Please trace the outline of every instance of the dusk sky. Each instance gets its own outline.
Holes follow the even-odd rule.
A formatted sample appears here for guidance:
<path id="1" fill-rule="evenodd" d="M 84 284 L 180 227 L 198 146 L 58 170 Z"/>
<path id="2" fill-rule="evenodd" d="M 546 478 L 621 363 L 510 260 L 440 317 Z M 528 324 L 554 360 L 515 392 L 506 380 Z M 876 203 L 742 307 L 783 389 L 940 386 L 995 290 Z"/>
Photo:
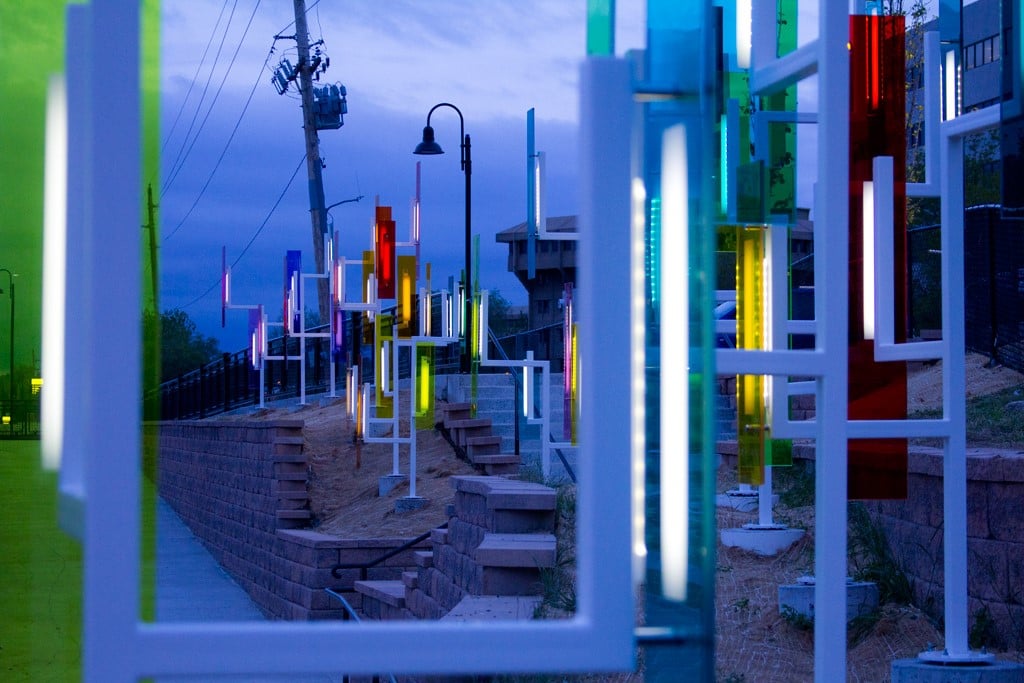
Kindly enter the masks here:
<path id="1" fill-rule="evenodd" d="M 431 119 L 444 156 L 414 157 L 429 108 L 444 100 L 461 108 L 472 143 L 473 231 L 481 237 L 481 287 L 498 290 L 513 303 L 526 304 L 525 290 L 506 270 L 507 246 L 495 243 L 495 233 L 525 220 L 526 110 L 536 108 L 537 148 L 547 153 L 548 216 L 577 213 L 578 68 L 585 51 L 585 3 L 510 0 L 415 2 L 307 0 L 310 40 L 322 39 L 331 64 L 321 83 L 341 82 L 347 87 L 349 112 L 341 129 L 320 132 L 326 204 L 363 195 L 364 199 L 331 210 L 345 256 L 356 258 L 369 247 L 375 197 L 393 208 L 399 240 L 407 238 L 417 159 L 422 161 L 422 259 L 432 263 L 434 288 L 456 275 L 463 265 L 464 178 L 459 165 L 459 121 L 452 109 L 440 108 Z M 294 34 L 292 3 L 249 0 L 164 2 L 161 65 L 161 309 L 183 307 L 205 333 L 219 338 L 225 351 L 246 346 L 245 312 L 229 313 L 227 329 L 220 329 L 219 278 L 222 244 L 230 264 L 236 260 L 264 222 L 304 155 L 299 99 L 293 94 L 278 95 L 270 81 L 272 70 L 284 56 L 296 64 L 294 40 L 272 38 L 274 34 Z M 265 304 L 270 320 L 278 320 L 284 251 L 302 249 L 304 272 L 311 272 L 313 261 L 305 163 L 275 210 L 233 271 L 232 301 L 239 304 Z M 644 2 L 619 2 L 617 53 L 643 44 Z M 238 130 L 211 180 L 211 174 L 237 122 Z M 185 218 L 207 180 L 209 185 L 190 214 Z M 239 53 L 224 79 L 236 48 Z"/>

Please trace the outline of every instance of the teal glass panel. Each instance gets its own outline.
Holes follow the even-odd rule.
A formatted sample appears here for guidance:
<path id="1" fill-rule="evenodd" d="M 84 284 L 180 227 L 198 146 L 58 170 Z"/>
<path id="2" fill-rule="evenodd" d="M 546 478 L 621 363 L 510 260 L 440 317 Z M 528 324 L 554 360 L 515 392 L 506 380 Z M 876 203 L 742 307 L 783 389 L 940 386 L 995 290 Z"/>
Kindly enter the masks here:
<path id="1" fill-rule="evenodd" d="M 940 40 L 944 43 L 955 43 L 959 44 L 961 40 L 961 6 L 962 0 L 939 0 L 939 26 Z"/>
<path id="2" fill-rule="evenodd" d="M 615 0 L 587 0 L 587 56 L 609 56 L 614 54 L 615 10 Z"/>
<path id="3" fill-rule="evenodd" d="M 646 191 L 647 312 L 646 361 L 646 520 L 645 625 L 683 636 L 684 642 L 645 647 L 645 665 L 649 680 L 713 680 L 714 538 L 713 388 L 717 386 L 714 369 L 712 311 L 713 307 L 715 230 L 714 218 L 718 210 L 717 177 L 721 142 L 715 137 L 723 94 L 716 86 L 715 48 L 720 45 L 718 14 L 709 1 L 651 0 L 648 4 L 648 48 L 645 55 L 645 80 L 636 87 L 646 95 L 638 138 L 643 140 L 638 169 Z M 681 528 L 668 510 L 667 498 L 683 499 L 686 513 Z M 665 441 L 679 436 L 678 424 L 686 425 L 684 442 Z M 687 275 L 683 279 L 666 269 L 685 266 Z M 687 358 L 683 372 L 673 374 L 683 353 Z M 685 548 L 681 565 L 675 563 L 680 544 Z M 686 404 L 671 401 L 682 394 Z M 688 296 L 676 290 L 683 283 Z M 674 261 L 682 252 L 685 263 Z"/>

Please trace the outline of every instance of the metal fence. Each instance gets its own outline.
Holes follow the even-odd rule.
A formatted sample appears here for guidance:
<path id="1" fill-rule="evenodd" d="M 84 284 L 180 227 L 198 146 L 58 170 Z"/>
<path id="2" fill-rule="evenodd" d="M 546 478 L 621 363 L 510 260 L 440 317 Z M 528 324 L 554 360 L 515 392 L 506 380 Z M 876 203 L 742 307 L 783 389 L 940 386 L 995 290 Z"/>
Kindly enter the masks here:
<path id="1" fill-rule="evenodd" d="M 0 400 L 0 416 L 3 416 L 3 420 L 0 424 L 0 439 L 38 439 L 40 435 L 40 397 L 37 393 L 29 399 Z"/>

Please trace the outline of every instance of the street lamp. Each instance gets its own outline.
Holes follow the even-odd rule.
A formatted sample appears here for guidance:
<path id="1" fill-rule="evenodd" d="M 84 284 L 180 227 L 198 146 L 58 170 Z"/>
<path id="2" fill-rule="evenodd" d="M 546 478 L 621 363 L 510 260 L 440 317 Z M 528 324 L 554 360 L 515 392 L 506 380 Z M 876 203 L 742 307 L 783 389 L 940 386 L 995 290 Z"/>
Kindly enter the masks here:
<path id="1" fill-rule="evenodd" d="M 9 292 L 10 298 L 10 329 L 9 352 L 9 383 L 8 406 L 8 413 L 10 416 L 10 428 L 12 436 L 14 428 L 13 409 L 14 385 L 14 333 L 15 311 L 15 296 L 14 279 L 15 275 L 8 269 L 2 268 L 0 271 L 6 273 L 8 277 Z M 0 293 L 4 293 L 1 289 Z"/>
<path id="2" fill-rule="evenodd" d="M 470 344 L 468 337 L 470 315 L 472 307 L 471 275 L 471 144 L 469 135 L 465 134 L 463 115 L 457 107 L 446 102 L 433 106 L 428 113 L 427 124 L 423 130 L 423 140 L 415 147 L 414 154 L 421 155 L 435 155 L 445 153 L 435 140 L 434 131 L 430 124 L 430 119 L 433 112 L 440 107 L 449 107 L 457 113 L 460 119 L 461 165 L 465 178 L 465 278 L 463 285 L 465 304 L 463 328 L 466 338 L 461 357 L 461 372 L 470 372 Z"/>

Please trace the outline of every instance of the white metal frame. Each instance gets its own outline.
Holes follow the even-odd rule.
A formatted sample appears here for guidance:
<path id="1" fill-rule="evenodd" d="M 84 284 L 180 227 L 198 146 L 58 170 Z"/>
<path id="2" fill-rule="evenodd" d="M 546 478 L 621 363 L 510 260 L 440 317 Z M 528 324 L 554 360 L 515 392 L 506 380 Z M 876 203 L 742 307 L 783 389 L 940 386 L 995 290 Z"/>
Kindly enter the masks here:
<path id="1" fill-rule="evenodd" d="M 138 202 L 140 184 L 139 47 L 139 5 L 118 0 L 95 0 L 89 5 L 68 8 L 73 21 L 87 27 L 86 48 L 79 44 L 73 57 L 86 63 L 93 88 L 72 103 L 71 122 L 91 140 L 91 155 L 84 166 L 71 169 L 71 177 L 91 177 L 87 221 L 104 227 L 106 238 L 102 266 L 91 251 L 80 284 L 91 294 L 80 318 L 92 321 L 83 334 L 65 342 L 82 345 L 82 371 L 104 368 L 103 384 L 91 379 L 73 409 L 88 412 L 67 436 L 81 441 L 88 498 L 85 513 L 83 636 L 83 676 L 86 681 L 119 683 L 146 677 L 212 674 L 294 674 L 321 672 L 371 673 L 382 670 L 424 673 L 457 673 L 613 670 L 631 668 L 634 655 L 634 608 L 630 581 L 629 466 L 629 376 L 614 349 L 628 347 L 629 337 L 610 313 L 628 307 L 628 292 L 598 290 L 592 279 L 583 278 L 583 303 L 590 323 L 580 339 L 585 375 L 601 378 L 609 399 L 592 403 L 582 418 L 578 551 L 578 612 L 572 620 L 539 622 L 255 623 L 139 623 L 140 453 L 140 326 L 123 324 L 138 317 L 140 304 Z M 630 87 L 629 70 L 622 60 L 590 58 L 581 72 L 584 165 L 583 234 L 602 237 L 583 241 L 581 270 L 627 281 L 630 274 L 616 252 L 629 219 L 629 149 Z M 447 646 L 456 641 L 473 656 L 454 656 Z M 113 38 L 123 48 L 114 52 L 103 48 Z"/>
<path id="2" fill-rule="evenodd" d="M 848 214 L 849 58 L 847 50 L 849 8 L 840 3 L 820 3 L 818 39 L 783 57 L 776 58 L 774 3 L 755 3 L 750 91 L 767 95 L 815 73 L 819 75 L 819 140 L 830 141 L 818 148 L 815 235 L 815 309 L 816 345 L 814 351 L 716 351 L 719 374 L 814 375 L 817 417 L 806 426 L 786 425 L 796 435 L 813 427 L 818 452 L 830 455 L 816 461 L 816 537 L 830 541 L 819 545 L 815 561 L 815 681 L 823 682 L 846 679 L 846 652 L 847 442 L 848 438 L 933 436 L 944 439 L 944 498 L 945 652 L 923 653 L 920 658 L 959 663 L 985 661 L 991 656 L 970 652 L 967 643 L 967 578 L 965 382 L 962 352 L 964 347 L 963 236 L 963 135 L 999 124 L 998 107 L 952 118 L 938 126 L 938 44 L 934 34 L 924 37 L 928 59 L 926 106 L 926 183 L 908 185 L 909 196 L 941 195 L 941 253 L 943 334 L 940 342 L 893 344 L 892 307 L 880 294 L 891 291 L 893 219 L 891 159 L 876 159 L 873 170 L 872 242 L 875 291 L 875 349 L 881 360 L 941 358 L 943 362 L 943 418 L 936 420 L 848 420 L 847 388 L 848 240 L 843 239 Z M 944 80 L 956 86 L 955 72 Z"/>

